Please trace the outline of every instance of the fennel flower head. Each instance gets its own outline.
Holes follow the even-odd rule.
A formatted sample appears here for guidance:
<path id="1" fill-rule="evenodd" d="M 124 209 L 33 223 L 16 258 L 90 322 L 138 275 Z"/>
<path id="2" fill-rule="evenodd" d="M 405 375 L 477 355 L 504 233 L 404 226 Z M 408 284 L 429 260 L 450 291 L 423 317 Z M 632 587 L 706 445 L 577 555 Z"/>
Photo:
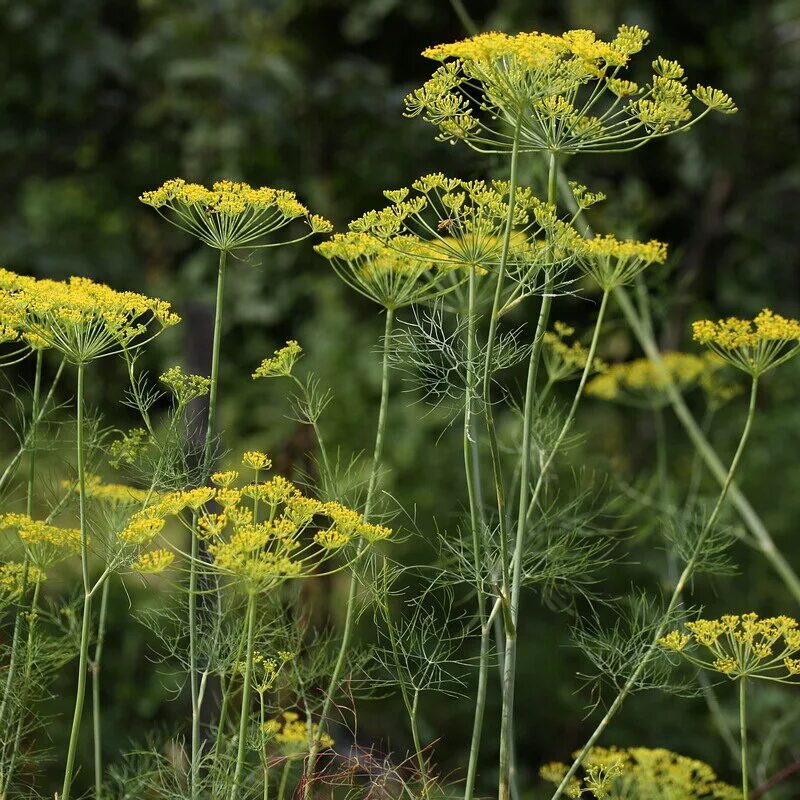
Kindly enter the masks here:
<path id="1" fill-rule="evenodd" d="M 783 615 L 761 619 L 755 612 L 741 615 L 725 615 L 718 619 L 700 619 L 686 623 L 684 631 L 675 630 L 660 639 L 659 644 L 667 650 L 678 654 L 696 666 L 720 673 L 731 679 L 754 678 L 783 683 L 800 683 L 800 631 L 796 619 Z"/>
<path id="2" fill-rule="evenodd" d="M 72 363 L 85 364 L 95 359 L 136 350 L 181 320 L 172 310 L 168 302 L 132 292 L 118 291 L 83 277 L 72 277 L 68 281 L 40 280 L 19 276 L 11 281 L 6 271 L 0 281 L 0 303 L 8 318 L 12 319 L 19 339 L 33 348 L 51 348 L 61 353 Z"/>
<path id="3" fill-rule="evenodd" d="M 481 152 L 509 152 L 516 146 L 520 152 L 580 153 L 585 152 L 618 152 L 636 149 L 652 139 L 686 130 L 712 110 L 731 115 L 738 109 L 729 96 L 720 90 L 700 85 L 690 92 L 682 65 L 659 56 L 652 63 L 652 77 L 642 86 L 625 77 L 631 58 L 643 50 L 649 39 L 648 32 L 637 26 L 622 25 L 612 40 L 602 41 L 590 30 L 570 30 L 559 36 L 534 31 L 510 35 L 497 32 L 482 33 L 462 41 L 430 47 L 422 55 L 443 63 L 425 84 L 405 97 L 406 117 L 419 116 L 439 129 L 439 141 L 461 141 Z"/>
<path id="4" fill-rule="evenodd" d="M 575 329 L 562 322 L 555 322 L 552 330 L 544 333 L 542 354 L 549 381 L 554 382 L 565 381 L 579 376 L 586 367 L 589 355 L 589 349 L 579 341 L 572 338 L 575 333 Z M 609 367 L 600 359 L 593 358 L 591 366 L 592 372 L 603 374 Z"/>
<path id="5" fill-rule="evenodd" d="M 692 326 L 694 340 L 708 347 L 722 359 L 738 369 L 752 376 L 757 377 L 794 357 L 800 350 L 800 321 L 783 317 L 767 309 L 763 309 L 752 321 L 732 317 L 718 321 L 702 320 L 694 322 Z"/>
<path id="6" fill-rule="evenodd" d="M 385 526 L 368 523 L 361 514 L 338 503 L 320 501 L 305 495 L 292 483 L 279 475 L 265 481 L 258 480 L 260 472 L 269 469 L 270 462 L 266 455 L 257 451 L 249 451 L 243 455 L 243 465 L 254 472 L 254 480 L 242 482 L 236 470 L 218 472 L 211 476 L 212 486 L 167 493 L 146 510 L 148 517 L 158 519 L 179 515 L 187 509 L 197 513 L 197 533 L 205 542 L 210 561 L 201 565 L 249 591 L 265 591 L 276 587 L 288 580 L 337 571 L 351 563 L 349 556 L 335 564 L 330 559 L 338 552 L 350 552 L 347 546 L 358 541 L 373 544 L 389 539 L 393 532 Z"/>
<path id="7" fill-rule="evenodd" d="M 598 800 L 741 800 L 741 791 L 720 781 L 711 767 L 704 762 L 678 754 L 663 748 L 646 748 L 642 747 L 616 748 L 593 747 L 587 754 L 582 765 L 583 777 L 573 777 L 566 790 L 567 796 L 574 798 L 589 797 Z M 566 764 L 554 762 L 540 768 L 540 776 L 549 782 L 559 785 L 568 771 Z"/>
<path id="8" fill-rule="evenodd" d="M 193 236 L 212 248 L 226 252 L 242 248 L 267 248 L 300 241 L 315 233 L 326 233 L 332 230 L 331 223 L 310 211 L 298 201 L 294 192 L 266 187 L 254 188 L 246 183 L 223 180 L 215 182 L 211 189 L 178 178 L 167 181 L 159 188 L 143 193 L 139 198 L 141 202 L 152 207 L 169 222 Z M 273 235 L 296 220 L 304 225 L 306 232 L 294 238 L 274 240 Z"/>
<path id="9" fill-rule="evenodd" d="M 546 263 L 550 270 L 562 270 L 576 261 L 584 242 L 575 229 L 559 219 L 553 206 L 538 199 L 530 189 L 518 187 L 515 191 L 510 230 L 507 242 L 504 235 L 509 211 L 510 183 L 505 181 L 466 181 L 434 173 L 420 177 L 409 187 L 384 192 L 392 204 L 382 209 L 369 211 L 349 224 L 352 232 L 372 236 L 403 256 L 425 262 L 439 270 L 474 269 L 481 274 L 494 269 L 503 262 L 529 277 L 531 271 Z"/>
<path id="10" fill-rule="evenodd" d="M 432 262 L 422 257 L 422 245 L 409 236 L 403 239 L 396 238 L 391 245 L 366 233 L 352 231 L 335 235 L 329 240 L 315 246 L 315 251 L 328 260 L 338 276 L 358 293 L 387 309 L 396 310 L 412 304 L 431 300 L 445 293 L 452 285 L 442 284 L 445 276 L 452 273 L 447 265 Z"/>

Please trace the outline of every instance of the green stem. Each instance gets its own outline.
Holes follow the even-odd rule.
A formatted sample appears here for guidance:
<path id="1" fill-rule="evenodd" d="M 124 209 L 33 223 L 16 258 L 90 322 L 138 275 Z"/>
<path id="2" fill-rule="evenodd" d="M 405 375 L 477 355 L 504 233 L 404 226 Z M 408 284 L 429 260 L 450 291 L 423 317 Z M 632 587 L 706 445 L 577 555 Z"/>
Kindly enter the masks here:
<path id="1" fill-rule="evenodd" d="M 188 602 L 189 644 L 189 674 L 192 712 L 190 768 L 190 789 L 192 798 L 197 798 L 199 786 L 201 705 L 199 695 L 199 685 L 197 655 L 197 603 L 198 565 L 200 554 L 199 539 L 196 532 L 197 512 L 193 514 L 191 537 L 191 555 L 189 569 Z M 219 255 L 212 348 L 210 384 L 206 430 L 202 459 L 203 471 L 210 474 L 212 444 L 214 440 L 217 408 L 225 278 L 228 253 L 222 249 Z"/>
<path id="2" fill-rule="evenodd" d="M 694 571 L 695 565 L 710 534 L 733 484 L 733 479 L 750 433 L 755 412 L 758 382 L 755 376 L 752 381 L 748 413 L 739 443 L 723 482 L 719 496 L 710 516 L 698 538 L 693 551 L 675 587 L 671 598 L 661 622 L 635 670 L 630 676 L 597 726 L 575 759 L 550 800 L 558 800 L 562 795 L 588 753 L 598 740 L 620 709 L 627 697 L 636 686 L 638 679 L 657 650 L 659 639 L 664 635 L 666 627 L 681 599 L 682 593 Z"/>
<path id="3" fill-rule="evenodd" d="M 43 351 L 37 350 L 35 373 L 32 399 L 31 420 L 26 437 L 19 451 L 21 455 L 27 448 L 30 452 L 29 458 L 26 501 L 26 513 L 28 517 L 32 517 L 35 471 L 35 459 L 36 451 L 35 432 L 40 416 L 39 412 Z M 11 689 L 16 676 L 19 640 L 21 635 L 22 615 L 19 606 L 16 611 L 11 643 L 8 671 L 4 687 L 3 698 L 0 708 L 0 728 L 2 728 Z M 23 568 L 21 600 L 27 594 L 28 578 L 30 563 L 30 555 L 26 547 Z"/>
<path id="4" fill-rule="evenodd" d="M 507 596 L 508 588 L 506 582 L 508 574 L 508 537 L 506 521 L 505 500 L 500 452 L 493 413 L 491 391 L 496 335 L 511 239 L 518 173 L 519 137 L 522 120 L 521 114 L 515 128 L 512 145 L 510 169 L 508 206 L 503 238 L 502 248 L 487 336 L 485 361 L 482 382 L 483 403 L 491 458 L 496 499 L 501 552 L 503 591 Z"/>
<path id="5" fill-rule="evenodd" d="M 7 465 L 0 479 L 0 491 L 4 488 L 22 457 L 31 447 L 39 425 L 44 417 L 51 402 L 65 366 L 66 360 L 62 359 L 47 395 L 44 400 L 38 407 L 38 413 L 32 417 L 26 435 L 15 454 Z M 39 368 L 37 352 L 37 369 Z"/>
<path id="6" fill-rule="evenodd" d="M 734 483 L 729 488 L 731 502 L 744 523 L 756 540 L 761 551 L 781 578 L 797 603 L 800 604 L 800 579 L 776 546 L 767 528 L 744 494 Z M 664 369 L 666 392 L 674 411 L 711 474 L 722 486 L 726 478 L 725 468 L 687 406 L 679 390 L 668 377 L 668 373 Z M 661 354 L 655 340 L 640 320 L 632 303 L 624 289 L 615 289 L 615 298 L 647 357 L 656 364 L 662 364 Z"/>
<path id="7" fill-rule="evenodd" d="M 748 759 L 747 733 L 746 722 L 746 679 L 743 675 L 739 680 L 739 722 L 741 746 L 741 763 L 742 785 L 742 792 L 743 800 L 749 800 Z"/>
<path id="8" fill-rule="evenodd" d="M 316 765 L 322 736 L 325 732 L 335 693 L 342 675 L 345 665 L 354 627 L 356 606 L 357 582 L 354 572 L 351 570 L 342 637 L 336 661 L 326 691 L 316 733 L 311 744 L 305 770 L 304 800 L 310 800 L 313 796 Z M 378 418 L 371 470 L 364 510 L 364 518 L 368 519 L 372 511 L 379 469 L 382 457 L 388 411 L 389 382 L 389 359 L 394 321 L 394 310 L 388 307 L 386 315 L 383 346 L 381 392 Z M 359 555 L 363 547 L 363 539 L 358 546 Z"/>
<path id="9" fill-rule="evenodd" d="M 477 451 L 473 421 L 474 371 L 474 359 L 476 324 L 476 269 L 470 266 L 469 281 L 466 354 L 467 373 L 465 383 L 465 405 L 463 435 L 464 465 L 468 494 L 477 604 L 477 614 L 481 629 L 481 638 L 477 687 L 472 734 L 464 795 L 464 800 L 472 800 L 474 792 L 488 684 L 489 658 L 489 629 L 486 618 L 486 600 L 483 588 L 481 544 L 482 528 L 479 509 L 481 500 L 478 491 L 477 480 L 478 474 Z"/>
<path id="10" fill-rule="evenodd" d="M 249 719 L 254 642 L 255 628 L 255 591 L 249 590 L 246 616 L 247 624 L 247 651 L 245 657 L 245 672 L 243 680 L 237 752 L 233 782 L 230 796 L 230 800 L 238 800 L 245 755 Z"/>
<path id="11" fill-rule="evenodd" d="M 553 445 L 542 463 L 536 483 L 528 501 L 528 474 L 526 465 L 530 451 L 530 441 L 527 450 L 523 450 L 524 474 L 520 489 L 520 502 L 513 562 L 512 591 L 510 601 L 511 629 L 506 634 L 503 679 L 503 693 L 501 726 L 499 800 L 508 800 L 511 772 L 510 755 L 513 745 L 512 738 L 517 646 L 517 629 L 522 582 L 522 568 L 528 516 L 536 504 L 545 482 L 547 473 L 567 434 L 571 428 L 587 381 L 592 369 L 601 330 L 608 304 L 609 292 L 604 290 L 584 369 L 576 392 L 566 418 Z M 532 395 L 526 399 L 526 424 L 532 411 L 528 404 L 533 405 Z"/>
<path id="12" fill-rule="evenodd" d="M 90 667 L 92 678 L 92 700 L 94 763 L 95 800 L 99 800 L 102 796 L 103 777 L 101 708 L 100 695 L 100 672 L 106 628 L 108 598 L 111 581 L 105 581 L 103 586 L 100 603 L 100 609 L 94 655 Z"/>
<path id="13" fill-rule="evenodd" d="M 278 792 L 278 796 L 277 800 L 284 800 L 285 794 L 291 763 L 290 759 L 287 759 L 282 772 Z"/>

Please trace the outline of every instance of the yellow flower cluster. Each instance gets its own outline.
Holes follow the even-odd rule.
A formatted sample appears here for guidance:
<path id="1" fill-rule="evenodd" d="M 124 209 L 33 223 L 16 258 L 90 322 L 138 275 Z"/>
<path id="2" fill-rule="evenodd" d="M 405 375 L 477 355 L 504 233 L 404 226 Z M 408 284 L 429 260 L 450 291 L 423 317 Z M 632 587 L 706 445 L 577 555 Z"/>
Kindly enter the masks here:
<path id="1" fill-rule="evenodd" d="M 248 451 L 242 454 L 242 461 L 243 465 L 256 471 L 267 470 L 271 468 L 272 464 L 271 459 L 264 453 L 260 451 Z"/>
<path id="2" fill-rule="evenodd" d="M 312 722 L 310 733 L 307 721 L 301 719 L 296 712 L 284 712 L 281 716 L 265 723 L 262 727 L 262 731 L 291 753 L 302 753 L 306 752 L 312 740 L 318 735 L 318 725 Z M 327 749 L 333 746 L 334 740 L 328 734 L 323 733 L 320 738 L 321 749 Z"/>
<path id="3" fill-rule="evenodd" d="M 325 503 L 306 496 L 291 482 L 280 476 L 238 485 L 239 473 L 233 469 L 210 476 L 215 486 L 163 494 L 145 510 L 133 515 L 120 538 L 132 544 L 141 545 L 148 544 L 163 526 L 165 517 L 178 515 L 187 507 L 198 515 L 197 534 L 205 540 L 211 561 L 207 567 L 244 584 L 250 590 L 266 590 L 288 579 L 309 575 L 336 550 L 359 538 L 370 544 L 390 538 L 392 532 L 388 527 L 368 523 L 361 514 L 337 503 Z M 252 468 L 257 463 L 268 469 L 269 459 L 263 452 L 251 451 L 243 455 L 243 463 Z"/>
<path id="4" fill-rule="evenodd" d="M 668 402 L 665 389 L 671 384 L 683 391 L 693 388 L 709 369 L 708 361 L 695 355 L 678 352 L 667 352 L 662 355 L 661 364 L 657 364 L 646 358 L 611 365 L 601 374 L 592 379 L 587 385 L 586 390 L 587 394 L 600 399 L 650 407 L 658 407 Z"/>
<path id="5" fill-rule="evenodd" d="M 180 320 L 167 302 L 131 292 L 118 292 L 105 285 L 96 283 L 87 278 L 73 277 L 67 281 L 39 280 L 3 271 L 0 287 L 0 306 L 3 310 L 1 322 L 6 335 L 13 330 L 14 337 L 34 348 L 54 348 L 74 363 L 85 363 L 93 359 L 137 348 Z"/>
<path id="6" fill-rule="evenodd" d="M 148 574 L 154 574 L 161 573 L 173 563 L 175 555 L 170 551 L 162 548 L 145 552 L 133 563 L 132 568 L 138 572 Z"/>
<path id="7" fill-rule="evenodd" d="M 462 141 L 480 151 L 507 152 L 516 145 L 523 152 L 617 152 L 636 148 L 651 139 L 686 129 L 711 110 L 727 114 L 737 111 L 732 99 L 720 90 L 699 86 L 690 94 L 682 66 L 661 57 L 652 62 L 653 76 L 644 87 L 620 76 L 632 56 L 646 45 L 650 34 L 637 26 L 621 26 L 614 40 L 605 42 L 589 30 L 572 30 L 558 36 L 535 32 L 510 35 L 495 32 L 483 33 L 462 41 L 428 48 L 422 55 L 444 63 L 423 86 L 405 97 L 406 117 L 420 116 L 439 129 L 439 141 Z M 693 118 L 692 97 L 705 107 L 699 115 Z"/>
<path id="8" fill-rule="evenodd" d="M 608 291 L 631 282 L 636 276 L 652 264 L 663 264 L 667 256 L 667 245 L 657 241 L 641 242 L 629 240 L 619 240 L 612 235 L 598 235 L 594 238 L 583 241 L 581 257 L 578 263 L 581 269 L 588 275 L 603 289 Z"/>
<path id="9" fill-rule="evenodd" d="M 89 474 L 85 475 L 85 487 L 86 495 L 111 506 L 139 505 L 155 495 L 147 490 L 133 487 L 124 484 L 106 483 L 98 475 Z M 79 488 L 76 482 L 66 480 L 61 483 L 63 489 L 68 488 L 77 493 Z"/>
<path id="10" fill-rule="evenodd" d="M 576 340 L 571 342 L 567 341 L 574 335 L 575 329 L 561 322 L 555 322 L 553 330 L 544 334 L 543 360 L 550 381 L 554 382 L 568 380 L 581 374 L 586 367 L 589 352 L 588 348 Z M 603 373 L 608 369 L 607 364 L 600 359 L 594 358 L 591 366 L 592 372 Z"/>
<path id="11" fill-rule="evenodd" d="M 175 398 L 179 406 L 184 407 L 193 400 L 208 394 L 211 387 L 211 379 L 202 376 L 184 373 L 180 366 L 173 366 L 159 376 L 160 382 L 166 386 Z"/>
<path id="12" fill-rule="evenodd" d="M 579 798 L 585 795 L 602 800 L 687 800 L 741 800 L 741 791 L 719 780 L 711 767 L 705 763 L 662 748 L 612 748 L 593 747 L 583 762 L 584 775 L 583 779 L 573 778 L 566 791 L 568 797 Z M 541 767 L 540 774 L 543 780 L 559 785 L 568 771 L 565 764 L 555 762 Z"/>
<path id="13" fill-rule="evenodd" d="M 466 181 L 434 173 L 420 177 L 410 187 L 384 192 L 392 204 L 379 210 L 372 210 L 350 223 L 350 232 L 372 236 L 404 257 L 417 259 L 438 270 L 466 269 L 473 267 L 480 273 L 489 271 L 501 262 L 509 208 L 510 184 L 504 181 Z M 508 258 L 529 274 L 532 264 L 546 261 L 552 269 L 559 262 L 572 263 L 583 250 L 583 239 L 571 226 L 558 219 L 554 207 L 541 201 L 527 188 L 517 188 L 515 192 Z"/>
<path id="14" fill-rule="evenodd" d="M 297 199 L 293 192 L 266 187 L 254 188 L 244 182 L 218 181 L 209 189 L 199 184 L 186 182 L 182 179 L 171 179 L 157 189 L 143 193 L 140 197 L 141 202 L 154 208 L 170 222 L 213 248 L 225 251 L 246 247 L 269 247 L 280 243 L 263 241 L 268 237 L 298 218 L 306 224 L 308 231 L 302 238 L 315 233 L 325 233 L 332 230 L 331 224 L 320 216 L 312 214 Z"/>
<path id="15" fill-rule="evenodd" d="M 0 564 L 0 605 L 4 605 L 17 599 L 28 585 L 43 582 L 46 576 L 43 571 L 32 565 L 26 565 L 22 562 L 10 561 Z"/>
<path id="16" fill-rule="evenodd" d="M 284 347 L 275 351 L 272 356 L 264 359 L 256 370 L 252 373 L 252 379 L 279 377 L 286 377 L 290 376 L 295 364 L 302 354 L 302 349 L 297 341 L 289 340 Z"/>
<path id="17" fill-rule="evenodd" d="M 67 558 L 80 552 L 81 542 L 80 530 L 58 527 L 43 521 L 33 519 L 26 514 L 8 513 L 0 516 L 0 530 L 15 530 L 31 557 L 32 561 L 39 569 L 44 570 Z"/>
<path id="18" fill-rule="evenodd" d="M 755 612 L 742 615 L 726 615 L 714 620 L 700 619 L 685 624 L 685 632 L 673 631 L 660 639 L 659 643 L 663 648 L 679 654 L 695 665 L 721 673 L 732 679 L 743 678 L 758 678 L 787 683 L 800 678 L 800 631 L 796 620 L 787 616 L 760 618 Z M 703 655 L 696 654 L 699 648 Z"/>
<path id="19" fill-rule="evenodd" d="M 315 246 L 315 250 L 330 262 L 339 277 L 354 290 L 384 307 L 395 310 L 411 304 L 431 299 L 441 293 L 441 279 L 448 270 L 446 264 L 429 262 L 418 242 L 409 236 L 404 241 L 397 237 L 390 246 L 369 233 L 351 231 L 343 234 L 336 234 L 327 241 Z"/>
<path id="20" fill-rule="evenodd" d="M 800 351 L 800 321 L 783 317 L 764 308 L 752 321 L 731 317 L 720 321 L 700 320 L 692 324 L 694 340 L 709 347 L 728 363 L 755 377 L 790 359 Z"/>

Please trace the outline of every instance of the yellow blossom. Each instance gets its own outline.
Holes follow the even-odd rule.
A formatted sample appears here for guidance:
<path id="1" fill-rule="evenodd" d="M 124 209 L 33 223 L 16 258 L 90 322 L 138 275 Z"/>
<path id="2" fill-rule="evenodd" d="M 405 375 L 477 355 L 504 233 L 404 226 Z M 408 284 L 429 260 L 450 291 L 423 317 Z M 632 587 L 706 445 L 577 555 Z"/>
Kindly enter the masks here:
<path id="1" fill-rule="evenodd" d="M 252 379 L 278 377 L 287 377 L 291 375 L 294 365 L 300 357 L 302 353 L 302 349 L 296 341 L 290 339 L 283 348 L 275 351 L 272 356 L 264 359 L 256 370 L 252 373 Z"/>

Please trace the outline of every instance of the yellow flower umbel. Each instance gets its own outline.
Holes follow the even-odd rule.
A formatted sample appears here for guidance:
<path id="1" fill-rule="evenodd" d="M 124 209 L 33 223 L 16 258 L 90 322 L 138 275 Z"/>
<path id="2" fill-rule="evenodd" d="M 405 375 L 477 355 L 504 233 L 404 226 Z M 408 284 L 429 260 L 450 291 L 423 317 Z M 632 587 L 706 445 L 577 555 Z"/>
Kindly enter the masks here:
<path id="1" fill-rule="evenodd" d="M 302 349 L 297 341 L 289 340 L 283 348 L 275 351 L 272 356 L 263 359 L 260 365 L 252 374 L 253 379 L 281 377 L 287 377 L 291 376 L 294 366 L 302 354 Z"/>
<path id="2" fill-rule="evenodd" d="M 572 379 L 580 376 L 586 366 L 589 353 L 588 348 L 576 340 L 568 342 L 575 332 L 573 328 L 561 322 L 555 322 L 553 330 L 545 333 L 543 338 L 544 342 L 542 354 L 549 381 L 553 383 Z M 601 359 L 593 358 L 591 370 L 596 373 L 604 373 L 608 367 Z"/>
<path id="3" fill-rule="evenodd" d="M 180 319 L 171 309 L 168 302 L 132 292 L 120 292 L 82 277 L 73 277 L 67 282 L 27 279 L 14 288 L 0 288 L 0 305 L 15 316 L 19 337 L 34 347 L 50 347 L 61 353 L 73 364 L 84 364 L 101 357 L 130 352 L 149 342 L 165 329 L 178 323 Z"/>
<path id="4" fill-rule="evenodd" d="M 317 723 L 312 723 L 310 737 L 308 721 L 304 720 L 295 712 L 285 712 L 279 717 L 265 722 L 262 726 L 262 731 L 268 738 L 276 743 L 284 755 L 290 758 L 304 757 L 308 754 L 310 743 L 318 734 L 318 727 Z M 322 749 L 327 749 L 333 746 L 334 740 L 328 734 L 323 733 L 320 738 L 320 745 Z"/>
<path id="5" fill-rule="evenodd" d="M 672 631 L 660 640 L 661 647 L 678 654 L 693 664 L 708 670 L 718 672 L 733 680 L 743 678 L 755 678 L 784 683 L 800 682 L 800 633 L 797 620 L 786 616 L 762 618 L 753 612 L 742 615 L 727 615 L 715 620 L 701 619 L 685 624 L 685 631 Z"/>
<path id="6" fill-rule="evenodd" d="M 695 355 L 678 352 L 668 352 L 663 354 L 660 365 L 646 358 L 611 365 L 587 384 L 586 391 L 588 395 L 601 399 L 647 408 L 660 408 L 669 402 L 667 387 L 673 385 L 681 391 L 685 391 L 695 386 L 710 369 L 706 360 Z"/>
<path id="7" fill-rule="evenodd" d="M 436 173 L 422 176 L 408 188 L 384 192 L 392 204 L 380 210 L 370 211 L 349 224 L 351 232 L 372 236 L 405 258 L 416 259 L 437 270 L 459 270 L 462 276 L 471 267 L 479 274 L 494 270 L 503 262 L 504 242 L 509 210 L 510 184 L 504 181 L 465 181 Z M 559 219 L 553 206 L 541 201 L 528 188 L 517 188 L 515 192 L 506 262 L 507 272 L 517 285 L 508 303 L 515 303 L 535 290 L 536 277 L 543 266 L 548 268 L 551 282 L 575 262 L 583 251 L 583 240 L 573 228 Z"/>
<path id="8" fill-rule="evenodd" d="M 573 30 L 557 36 L 536 32 L 509 35 L 495 32 L 483 33 L 460 42 L 430 47 L 422 55 L 444 63 L 424 85 L 406 97 L 406 116 L 420 116 L 439 129 L 439 141 L 462 141 L 480 152 L 510 152 L 516 146 L 520 152 L 578 153 L 583 152 L 618 152 L 636 149 L 652 139 L 686 130 L 712 110 L 731 115 L 737 110 L 731 98 L 720 90 L 699 86 L 691 93 L 687 87 L 683 68 L 676 62 L 659 57 L 652 62 L 653 75 L 643 87 L 624 77 L 630 58 L 645 47 L 650 34 L 637 26 L 622 25 L 613 41 L 602 41 L 590 30 Z M 693 98 L 703 110 L 694 116 Z"/>
<path id="9" fill-rule="evenodd" d="M 800 321 L 785 318 L 765 308 L 751 321 L 732 317 L 714 322 L 710 320 L 701 320 L 693 323 L 693 339 L 699 343 L 707 346 L 727 362 L 755 378 L 794 357 L 800 350 Z"/>
<path id="10" fill-rule="evenodd" d="M 664 264 L 667 256 L 667 245 L 657 241 L 642 242 L 616 239 L 613 235 L 598 235 L 592 239 L 584 240 L 582 248 L 582 256 L 578 263 L 582 271 L 589 276 L 606 292 L 629 283 L 645 269 L 653 264 Z"/>
<path id="11" fill-rule="evenodd" d="M 265 187 L 254 188 L 245 183 L 222 180 L 215 182 L 211 189 L 178 178 L 166 182 L 156 190 L 143 193 L 140 198 L 141 202 L 152 207 L 168 221 L 213 248 L 225 252 L 243 248 L 265 248 L 300 241 L 315 233 L 326 233 L 333 229 L 331 224 L 320 216 L 312 214 L 297 199 L 293 192 Z M 305 234 L 290 240 L 272 241 L 269 237 L 296 219 L 306 226 Z"/>
<path id="12" fill-rule="evenodd" d="M 318 245 L 313 248 L 331 264 L 339 277 L 355 291 L 387 309 L 395 310 L 416 303 L 425 302 L 443 294 L 454 284 L 442 285 L 442 278 L 450 272 L 445 265 L 434 264 L 413 254 L 413 240 L 406 242 L 403 248 L 388 246 L 377 238 L 366 233 L 352 231 L 344 234 L 336 234 L 329 240 Z M 402 252 L 406 245 L 409 252 Z"/>
<path id="13" fill-rule="evenodd" d="M 741 793 L 733 787 L 720 781 L 710 766 L 703 762 L 660 748 L 653 749 L 640 747 L 622 748 L 609 748 L 595 747 L 590 749 L 583 763 L 584 779 L 574 778 L 566 790 L 567 796 L 574 798 L 587 797 L 599 800 L 741 800 Z M 540 775 L 544 780 L 558 785 L 568 771 L 565 764 L 555 762 L 541 767 Z"/>
<path id="14" fill-rule="evenodd" d="M 0 517 L 0 530 L 15 530 L 30 559 L 30 563 L 43 575 L 45 571 L 60 562 L 80 552 L 81 542 L 80 530 L 58 527 L 44 521 L 33 519 L 25 514 L 8 513 Z"/>

